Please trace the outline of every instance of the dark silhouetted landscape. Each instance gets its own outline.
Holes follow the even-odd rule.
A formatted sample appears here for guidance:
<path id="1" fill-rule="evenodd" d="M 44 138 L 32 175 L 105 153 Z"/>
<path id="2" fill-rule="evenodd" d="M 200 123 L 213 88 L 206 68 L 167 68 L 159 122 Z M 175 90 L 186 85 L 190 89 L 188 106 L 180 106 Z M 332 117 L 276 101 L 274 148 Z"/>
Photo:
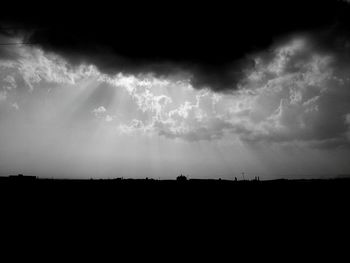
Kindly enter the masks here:
<path id="1" fill-rule="evenodd" d="M 13 262 L 18 254 L 26 258 L 18 262 L 33 262 L 22 247 L 35 246 L 29 251 L 41 254 L 50 251 L 44 262 L 85 262 L 84 255 L 92 262 L 103 262 L 102 257 L 110 251 L 114 262 L 153 262 L 157 254 L 162 262 L 221 262 L 220 256 L 227 254 L 226 262 L 240 262 L 237 254 L 244 251 L 242 262 L 247 262 L 252 255 L 259 258 L 253 262 L 264 262 L 262 252 L 277 256 L 277 262 L 318 262 L 314 255 L 322 256 L 322 261 L 333 263 L 344 245 L 349 253 L 349 236 L 350 162 L 350 0 L 292 0 L 172 1 L 3 1 L 0 6 L 0 238 L 8 247 L 0 246 L 0 261 L 5 262 L 3 253 L 15 249 L 9 257 Z M 57 258 L 68 249 L 79 252 L 79 257 Z M 338 250 L 329 260 L 323 256 L 333 244 Z M 311 257 L 290 258 L 299 251 L 310 251 Z M 95 260 L 90 256 L 100 244 L 104 249 Z M 130 251 L 125 261 L 120 256 L 128 247 Z M 197 254 L 193 259 L 182 254 L 189 251 Z M 142 260 L 130 260 L 139 255 Z"/>
<path id="2" fill-rule="evenodd" d="M 6 177 L 0 177 L 1 194 L 9 200 L 17 200 L 21 202 L 45 202 L 75 202 L 79 201 L 82 205 L 87 206 L 91 203 L 101 202 L 118 206 L 122 206 L 133 202 L 153 206 L 160 204 L 171 206 L 171 204 L 181 205 L 185 207 L 213 205 L 219 207 L 223 205 L 229 210 L 244 206 L 258 208 L 280 205 L 285 209 L 290 205 L 299 205 L 303 208 L 307 204 L 318 207 L 334 205 L 334 207 L 350 199 L 350 178 L 344 176 L 332 179 L 311 179 L 289 180 L 285 179 L 260 181 L 257 177 L 252 180 L 193 179 L 188 178 L 182 175 L 173 180 L 114 178 L 116 179 L 52 179 L 38 178 L 34 176 L 18 175 Z"/>

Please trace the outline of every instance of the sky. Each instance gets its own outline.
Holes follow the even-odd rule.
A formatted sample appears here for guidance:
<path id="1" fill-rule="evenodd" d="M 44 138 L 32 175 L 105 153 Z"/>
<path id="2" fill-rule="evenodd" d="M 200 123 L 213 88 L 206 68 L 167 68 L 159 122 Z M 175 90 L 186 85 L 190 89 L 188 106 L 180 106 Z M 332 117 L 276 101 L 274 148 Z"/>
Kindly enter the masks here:
<path id="1" fill-rule="evenodd" d="M 276 1 L 258 1 L 247 4 L 240 0 L 229 13 L 225 7 L 167 7 L 164 14 L 154 10 L 152 5 L 130 11 L 126 5 L 110 11 L 104 4 L 78 12 L 79 4 L 62 13 L 65 5 L 49 12 L 31 6 L 32 12 L 8 12 L 0 22 L 0 176 L 22 173 L 52 178 L 150 178 L 173 179 L 181 173 L 191 178 L 205 178 L 240 179 L 243 171 L 248 179 L 258 175 L 262 179 L 295 178 L 327 178 L 350 173 L 350 52 L 349 24 L 350 5 L 345 1 L 312 1 L 304 6 L 300 0 L 291 2 L 288 9 Z M 121 15 L 112 17 L 113 11 Z"/>

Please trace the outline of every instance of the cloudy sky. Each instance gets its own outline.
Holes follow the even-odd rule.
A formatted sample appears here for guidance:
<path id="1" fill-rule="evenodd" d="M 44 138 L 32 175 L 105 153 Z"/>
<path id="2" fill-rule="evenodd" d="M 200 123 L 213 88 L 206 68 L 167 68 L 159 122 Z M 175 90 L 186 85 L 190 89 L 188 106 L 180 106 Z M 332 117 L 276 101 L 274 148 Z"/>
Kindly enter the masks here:
<path id="1" fill-rule="evenodd" d="M 23 173 L 45 177 L 90 178 L 132 177 L 173 178 L 182 173 L 194 178 L 232 178 L 245 172 L 248 179 L 259 175 L 262 179 L 335 177 L 339 174 L 350 174 L 350 46 L 349 29 L 350 5 L 345 1 L 310 1 L 306 4 L 298 0 L 287 5 L 274 1 L 239 1 L 231 8 L 220 6 L 187 7 L 181 4 L 156 11 L 152 5 L 134 7 L 122 6 L 112 9 L 102 4 L 82 11 L 78 4 L 68 9 L 63 5 L 50 12 L 31 6 L 31 13 L 23 6 L 23 12 L 8 12 L 0 22 L 0 175 Z"/>

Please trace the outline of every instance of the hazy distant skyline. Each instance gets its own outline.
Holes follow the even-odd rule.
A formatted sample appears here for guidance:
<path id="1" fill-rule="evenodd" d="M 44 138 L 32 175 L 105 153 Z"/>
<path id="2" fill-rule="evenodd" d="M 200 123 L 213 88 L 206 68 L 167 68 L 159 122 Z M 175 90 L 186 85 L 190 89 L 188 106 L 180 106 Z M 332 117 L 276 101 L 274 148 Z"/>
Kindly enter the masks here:
<path id="1" fill-rule="evenodd" d="M 25 29 L 12 31 L 4 28 L 0 32 L 0 43 L 9 44 L 0 46 L 0 176 L 21 173 L 46 177 L 69 178 L 107 178 L 116 177 L 172 179 L 182 173 L 192 178 L 240 178 L 243 171 L 249 179 L 259 175 L 262 179 L 293 178 L 316 178 L 350 174 L 350 77 L 349 40 L 344 22 L 340 18 L 334 32 L 326 26 L 329 20 L 313 29 L 276 33 L 269 43 L 262 48 L 242 51 L 241 56 L 229 63 L 224 59 L 214 65 L 215 54 L 211 54 L 210 60 L 185 57 L 174 59 L 181 50 L 163 59 L 146 60 L 144 55 L 118 57 L 118 48 L 111 52 L 115 42 L 104 48 L 101 57 L 94 56 L 83 48 L 75 50 L 58 42 L 49 45 L 40 39 L 47 39 L 46 32 Z M 105 55 L 113 62 L 108 70 L 101 64 Z M 337 5 L 350 9 L 344 1 L 336 1 Z M 53 31 L 56 38 L 61 36 L 59 31 Z M 15 44 L 33 41 L 32 45 Z M 254 43 L 254 37 L 245 41 Z"/>

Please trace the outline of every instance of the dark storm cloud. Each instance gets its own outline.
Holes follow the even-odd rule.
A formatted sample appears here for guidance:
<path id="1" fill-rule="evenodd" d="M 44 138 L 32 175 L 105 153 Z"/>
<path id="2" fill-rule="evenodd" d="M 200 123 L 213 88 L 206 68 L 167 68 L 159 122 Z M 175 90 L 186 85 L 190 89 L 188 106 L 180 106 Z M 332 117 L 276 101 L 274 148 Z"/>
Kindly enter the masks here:
<path id="1" fill-rule="evenodd" d="M 244 76 L 255 65 L 249 55 L 266 49 L 279 39 L 293 33 L 306 32 L 317 37 L 325 50 L 333 49 L 339 51 L 348 52 L 349 8 L 343 1 L 325 0 L 293 1 L 287 5 L 281 1 L 246 1 L 241 0 L 232 5 L 211 4 L 191 5 L 179 2 L 170 6 L 161 6 L 148 3 L 135 5 L 121 4 L 113 6 L 101 2 L 99 6 L 94 6 L 78 3 L 61 4 L 45 10 L 40 5 L 23 6 L 22 11 L 7 12 L 3 20 L 7 25 L 11 23 L 22 30 L 32 31 L 29 41 L 48 51 L 52 51 L 61 55 L 74 64 L 91 63 L 97 66 L 104 73 L 113 74 L 117 72 L 134 73 L 132 74 L 151 72 L 157 76 L 177 74 L 182 72 L 192 75 L 192 83 L 196 88 L 209 87 L 216 91 L 229 91 L 235 89 Z M 2 32 L 6 31 L 3 27 Z"/>

